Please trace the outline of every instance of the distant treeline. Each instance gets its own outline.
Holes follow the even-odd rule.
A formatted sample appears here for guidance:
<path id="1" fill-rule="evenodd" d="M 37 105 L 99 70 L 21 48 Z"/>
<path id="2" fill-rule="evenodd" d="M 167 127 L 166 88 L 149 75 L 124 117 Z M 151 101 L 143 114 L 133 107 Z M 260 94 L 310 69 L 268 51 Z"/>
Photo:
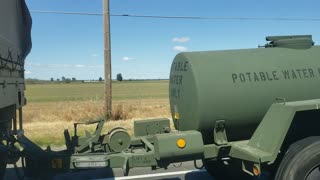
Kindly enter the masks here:
<path id="1" fill-rule="evenodd" d="M 58 81 L 44 80 L 31 78 L 27 78 L 29 79 L 26 79 L 26 83 L 29 84 L 39 84 L 56 83 L 95 83 L 104 82 L 104 80 L 83 80 L 67 81 Z M 127 79 L 122 81 L 122 82 L 135 81 L 155 81 L 170 80 L 168 79 Z M 120 82 L 115 79 L 111 80 L 114 82 Z"/>

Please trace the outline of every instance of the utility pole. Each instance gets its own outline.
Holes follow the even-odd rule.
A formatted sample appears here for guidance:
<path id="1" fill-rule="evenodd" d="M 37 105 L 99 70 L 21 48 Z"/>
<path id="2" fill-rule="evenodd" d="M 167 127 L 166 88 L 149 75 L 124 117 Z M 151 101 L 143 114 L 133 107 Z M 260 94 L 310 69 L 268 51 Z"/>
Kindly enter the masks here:
<path id="1" fill-rule="evenodd" d="M 105 74 L 105 120 L 109 120 L 111 119 L 112 111 L 112 98 L 111 71 L 111 50 L 110 31 L 110 23 L 109 4 L 109 0 L 103 0 L 103 12 L 104 32 L 104 58 L 105 66 L 104 64 Z"/>

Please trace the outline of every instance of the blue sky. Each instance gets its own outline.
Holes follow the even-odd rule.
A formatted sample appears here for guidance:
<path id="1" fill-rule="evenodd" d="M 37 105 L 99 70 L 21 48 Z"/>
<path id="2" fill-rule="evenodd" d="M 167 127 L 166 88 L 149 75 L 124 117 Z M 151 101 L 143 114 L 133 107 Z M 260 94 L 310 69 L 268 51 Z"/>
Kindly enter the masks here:
<path id="1" fill-rule="evenodd" d="M 289 21 L 249 20 L 245 21 L 233 20 L 197 20 L 175 19 L 155 19 L 120 17 L 111 17 L 112 75 L 114 79 L 117 73 L 121 73 L 125 79 L 141 79 L 168 78 L 171 63 L 175 55 L 181 51 L 195 51 L 229 49 L 254 48 L 265 43 L 265 36 L 276 35 L 311 34 L 316 44 L 320 44 L 320 21 Z M 33 48 L 26 61 L 26 78 L 32 78 L 45 79 L 67 77 L 74 77 L 78 79 L 97 79 L 104 76 L 103 61 L 103 24 L 102 16 L 86 16 L 72 15 L 40 14 L 32 13 L 33 23 L 32 36 Z M 316 0 L 288 0 L 284 1 L 274 0 L 265 1 L 249 0 L 203 0 L 199 1 L 191 0 L 110 0 L 110 14 L 117 14 L 184 16 L 227 17 L 276 18 L 320 18 L 320 2 Z M 26 0 L 29 10 L 88 12 L 98 13 L 102 12 L 102 0 Z"/>

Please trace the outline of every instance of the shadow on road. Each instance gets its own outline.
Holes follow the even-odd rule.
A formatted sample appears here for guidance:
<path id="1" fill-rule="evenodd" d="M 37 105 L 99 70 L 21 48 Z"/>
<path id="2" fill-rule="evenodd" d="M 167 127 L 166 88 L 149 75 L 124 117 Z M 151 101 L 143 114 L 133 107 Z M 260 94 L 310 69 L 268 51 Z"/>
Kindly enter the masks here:
<path id="1" fill-rule="evenodd" d="M 114 177 L 114 174 L 112 169 L 108 168 L 102 168 L 98 169 L 90 170 L 86 170 L 75 172 L 71 172 L 57 175 L 50 179 L 55 180 L 81 180 L 96 179 L 110 177 Z M 17 176 L 17 170 L 20 176 L 23 177 L 23 170 L 21 167 L 16 169 L 14 168 L 7 168 L 6 171 L 4 178 L 4 180 L 20 180 L 19 176 L 18 174 Z M 24 180 L 30 180 L 33 178 L 24 178 Z"/>
<path id="2" fill-rule="evenodd" d="M 119 173 L 120 172 L 116 173 L 112 169 L 108 168 L 102 168 L 98 169 L 90 170 L 85 170 L 74 172 L 70 172 L 62 174 L 58 174 L 50 180 L 78 180 L 99 179 L 105 179 L 109 180 L 113 179 L 117 173 L 119 177 Z M 149 177 L 139 178 L 139 179 L 166 180 L 208 180 L 212 179 L 214 180 L 214 178 L 209 175 L 206 171 L 197 171 L 193 172 L 189 172 L 185 174 L 175 175 L 166 175 L 155 177 Z M 17 174 L 16 175 L 17 169 L 20 175 L 23 175 L 23 171 L 21 167 L 20 167 L 16 169 L 12 168 L 8 168 L 6 169 L 6 173 L 4 177 L 4 180 L 20 180 Z M 269 180 L 271 179 L 267 175 L 263 175 L 259 178 L 252 178 L 252 180 Z M 24 178 L 24 180 L 32 180 L 32 178 Z M 153 174 L 151 173 L 145 170 L 145 173 L 149 174 Z M 138 179 L 133 177 L 136 175 L 132 175 L 133 179 Z M 144 172 L 139 174 L 144 174 L 145 176 Z M 240 176 L 239 179 L 243 179 Z"/>
<path id="3" fill-rule="evenodd" d="M 94 179 L 110 177 L 114 177 L 114 174 L 112 169 L 108 168 L 101 168 L 97 169 L 91 170 L 86 170 L 75 172 L 71 172 L 55 176 L 55 177 L 51 179 L 55 180 L 83 180 Z"/>
<path id="4" fill-rule="evenodd" d="M 189 172 L 191 173 L 187 173 L 185 176 L 185 180 L 195 180 L 200 179 L 198 180 L 203 179 L 212 179 L 212 175 L 211 177 L 207 172 Z"/>

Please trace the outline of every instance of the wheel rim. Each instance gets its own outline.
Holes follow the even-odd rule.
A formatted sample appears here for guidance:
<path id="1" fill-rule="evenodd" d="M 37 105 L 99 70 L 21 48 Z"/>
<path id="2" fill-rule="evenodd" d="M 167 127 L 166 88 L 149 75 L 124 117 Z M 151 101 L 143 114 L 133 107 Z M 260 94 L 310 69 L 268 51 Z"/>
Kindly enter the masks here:
<path id="1" fill-rule="evenodd" d="M 320 163 L 316 165 L 311 168 L 306 175 L 304 179 L 305 180 L 316 180 L 320 179 Z"/>

